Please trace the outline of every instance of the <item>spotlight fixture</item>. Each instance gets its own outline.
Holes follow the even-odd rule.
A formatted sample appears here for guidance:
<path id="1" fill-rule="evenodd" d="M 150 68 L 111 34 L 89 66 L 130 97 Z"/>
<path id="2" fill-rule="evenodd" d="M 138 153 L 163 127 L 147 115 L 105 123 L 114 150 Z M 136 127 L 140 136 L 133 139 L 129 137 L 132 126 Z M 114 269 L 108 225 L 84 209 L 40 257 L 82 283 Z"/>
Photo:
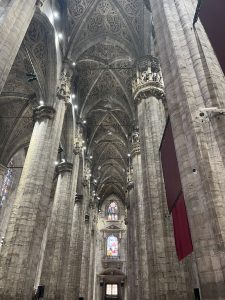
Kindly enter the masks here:
<path id="1" fill-rule="evenodd" d="M 40 106 L 43 106 L 44 105 L 44 101 L 42 100 L 39 101 Z"/>
<path id="2" fill-rule="evenodd" d="M 94 158 L 92 157 L 94 156 L 90 156 L 90 159 Z"/>
<path id="3" fill-rule="evenodd" d="M 72 66 L 76 66 L 76 63 L 74 62 L 72 62 Z"/>
<path id="4" fill-rule="evenodd" d="M 76 95 L 75 97 L 75 94 L 73 94 L 71 95 L 72 99 L 75 99 Z"/>
<path id="5" fill-rule="evenodd" d="M 73 106 L 75 107 L 73 108 L 78 109 L 78 106 L 76 105 Z"/>
<path id="6" fill-rule="evenodd" d="M 83 124 L 86 124 L 86 120 L 83 120 Z"/>
<path id="7" fill-rule="evenodd" d="M 132 155 L 129 153 L 126 155 L 129 157 Z"/>
<path id="8" fill-rule="evenodd" d="M 57 165 L 60 163 L 57 161 L 56 160 L 54 164 Z"/>

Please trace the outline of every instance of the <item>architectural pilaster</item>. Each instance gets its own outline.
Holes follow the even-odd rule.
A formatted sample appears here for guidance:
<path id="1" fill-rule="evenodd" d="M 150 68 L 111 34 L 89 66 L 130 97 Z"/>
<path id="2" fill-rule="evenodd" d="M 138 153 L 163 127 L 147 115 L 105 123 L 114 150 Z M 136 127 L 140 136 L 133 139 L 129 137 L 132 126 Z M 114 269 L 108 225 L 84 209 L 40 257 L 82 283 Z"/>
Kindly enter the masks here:
<path id="1" fill-rule="evenodd" d="M 54 172 L 54 163 L 56 159 L 62 128 L 68 95 L 62 87 L 58 94 L 58 100 L 55 108 L 47 106 L 40 106 L 34 110 L 34 127 L 20 181 L 5 238 L 5 245 L 2 247 L 0 272 L 1 276 L 0 285 L 0 298 L 7 299 L 30 299 L 32 292 L 37 268 L 40 256 L 41 241 L 46 224 L 46 219 L 49 200 Z"/>
<path id="2" fill-rule="evenodd" d="M 174 244 L 170 245 L 168 244 L 173 238 L 173 232 L 168 230 L 167 218 L 168 212 L 166 205 L 165 192 L 163 186 L 163 179 L 161 169 L 160 155 L 159 150 L 165 126 L 166 120 L 164 104 L 165 97 L 161 72 L 158 60 L 154 57 L 150 56 L 146 56 L 139 60 L 137 64 L 137 77 L 133 84 L 134 101 L 137 101 L 137 106 L 139 129 L 140 136 L 143 178 L 145 178 L 143 183 L 144 195 L 144 205 L 145 209 L 144 213 L 147 226 L 147 237 L 146 235 L 149 269 L 149 273 L 151 285 L 151 299 L 156 299 L 161 297 L 181 298 L 185 297 L 186 290 L 180 290 L 180 286 L 184 285 L 181 279 L 183 274 L 179 274 L 179 279 L 176 274 L 178 267 L 176 263 L 175 250 Z M 172 275 L 177 283 L 177 291 L 174 291 L 174 287 L 170 284 Z"/>
<path id="3" fill-rule="evenodd" d="M 224 299 L 225 291 L 225 263 L 224 259 L 225 239 L 225 190 L 224 179 L 225 175 L 224 162 L 224 116 L 213 111 L 200 113 L 202 109 L 216 107 L 224 109 L 225 105 L 224 95 L 225 87 L 224 76 L 200 21 L 193 28 L 192 26 L 196 5 L 196 1 L 164 1 L 150 0 L 151 4 L 157 42 L 160 50 L 159 54 L 166 87 L 167 99 L 181 179 L 189 220 L 194 251 L 203 299 Z"/>
<path id="4" fill-rule="evenodd" d="M 138 283 L 138 289 L 142 289 L 141 290 L 140 300 L 149 300 L 150 289 L 149 288 L 149 272 L 148 267 L 147 244 L 147 232 L 145 216 L 144 198 L 143 191 L 143 186 L 142 165 L 140 151 L 140 143 L 138 134 L 133 135 L 131 156 L 132 156 L 133 171 L 133 175 L 135 187 L 135 207 L 137 222 L 136 221 L 137 234 L 139 266 Z"/>
<path id="5" fill-rule="evenodd" d="M 68 234 L 70 223 L 73 204 L 73 200 L 70 194 L 71 186 L 71 176 L 73 167 L 72 163 L 66 162 L 62 162 L 57 165 L 56 170 L 58 174 L 57 184 L 55 194 L 52 211 L 47 238 L 47 242 L 44 256 L 42 272 L 40 282 L 40 284 L 45 286 L 45 299 L 61 299 L 64 295 L 65 273 L 65 268 L 67 260 L 70 240 Z"/>

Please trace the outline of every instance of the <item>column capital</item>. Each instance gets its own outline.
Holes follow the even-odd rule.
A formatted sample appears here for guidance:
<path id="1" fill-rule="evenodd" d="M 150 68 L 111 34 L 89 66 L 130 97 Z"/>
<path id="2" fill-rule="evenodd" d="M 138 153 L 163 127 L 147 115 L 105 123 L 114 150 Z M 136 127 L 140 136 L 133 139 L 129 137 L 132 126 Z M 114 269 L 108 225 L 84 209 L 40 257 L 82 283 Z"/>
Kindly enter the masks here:
<path id="1" fill-rule="evenodd" d="M 139 58 L 136 63 L 136 72 L 137 72 L 135 77 L 132 81 L 132 90 L 134 101 L 138 104 L 143 100 L 148 98 L 152 96 L 158 99 L 164 100 L 165 98 L 164 86 L 159 60 L 155 57 L 150 55 Z"/>
<path id="2" fill-rule="evenodd" d="M 56 167 L 56 172 L 59 174 L 65 172 L 72 172 L 73 166 L 73 164 L 69 162 L 63 162 L 59 163 Z"/>
<path id="3" fill-rule="evenodd" d="M 38 106 L 38 107 L 33 109 L 33 118 L 35 122 L 38 121 L 40 121 L 44 119 L 53 119 L 54 117 L 55 112 L 56 112 L 54 108 L 51 106 Z"/>

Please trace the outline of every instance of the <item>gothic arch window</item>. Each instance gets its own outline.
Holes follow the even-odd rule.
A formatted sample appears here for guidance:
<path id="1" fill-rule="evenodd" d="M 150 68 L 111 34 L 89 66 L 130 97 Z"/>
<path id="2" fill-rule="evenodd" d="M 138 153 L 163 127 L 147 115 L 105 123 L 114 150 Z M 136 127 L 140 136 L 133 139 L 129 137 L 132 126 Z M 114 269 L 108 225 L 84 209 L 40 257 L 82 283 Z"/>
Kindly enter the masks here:
<path id="1" fill-rule="evenodd" d="M 109 235 L 107 239 L 107 256 L 110 257 L 118 257 L 118 246 L 119 246 L 118 242 L 118 238 L 112 234 L 113 235 Z"/>
<path id="2" fill-rule="evenodd" d="M 109 205 L 107 209 L 106 215 L 109 222 L 110 221 L 117 221 L 118 219 L 118 206 L 116 202 L 114 201 L 112 201 Z"/>
<path id="3" fill-rule="evenodd" d="M 0 206 L 1 208 L 3 204 L 7 198 L 8 195 L 10 190 L 12 187 L 14 177 L 13 170 L 13 160 L 11 160 L 8 165 L 8 167 L 7 171 L 6 171 L 4 176 L 2 185 L 1 189 L 0 198 Z"/>

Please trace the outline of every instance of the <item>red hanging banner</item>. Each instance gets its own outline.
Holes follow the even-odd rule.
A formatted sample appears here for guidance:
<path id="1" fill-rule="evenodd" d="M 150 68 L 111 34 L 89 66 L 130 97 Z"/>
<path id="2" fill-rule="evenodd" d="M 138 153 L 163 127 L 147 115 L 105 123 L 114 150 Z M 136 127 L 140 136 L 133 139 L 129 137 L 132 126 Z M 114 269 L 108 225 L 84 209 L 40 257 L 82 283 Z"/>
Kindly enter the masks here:
<path id="1" fill-rule="evenodd" d="M 188 220 L 185 203 L 183 193 L 181 193 L 172 211 L 174 233 L 176 248 L 178 259 L 181 260 L 188 255 L 193 251 L 193 248 L 191 236 Z"/>

